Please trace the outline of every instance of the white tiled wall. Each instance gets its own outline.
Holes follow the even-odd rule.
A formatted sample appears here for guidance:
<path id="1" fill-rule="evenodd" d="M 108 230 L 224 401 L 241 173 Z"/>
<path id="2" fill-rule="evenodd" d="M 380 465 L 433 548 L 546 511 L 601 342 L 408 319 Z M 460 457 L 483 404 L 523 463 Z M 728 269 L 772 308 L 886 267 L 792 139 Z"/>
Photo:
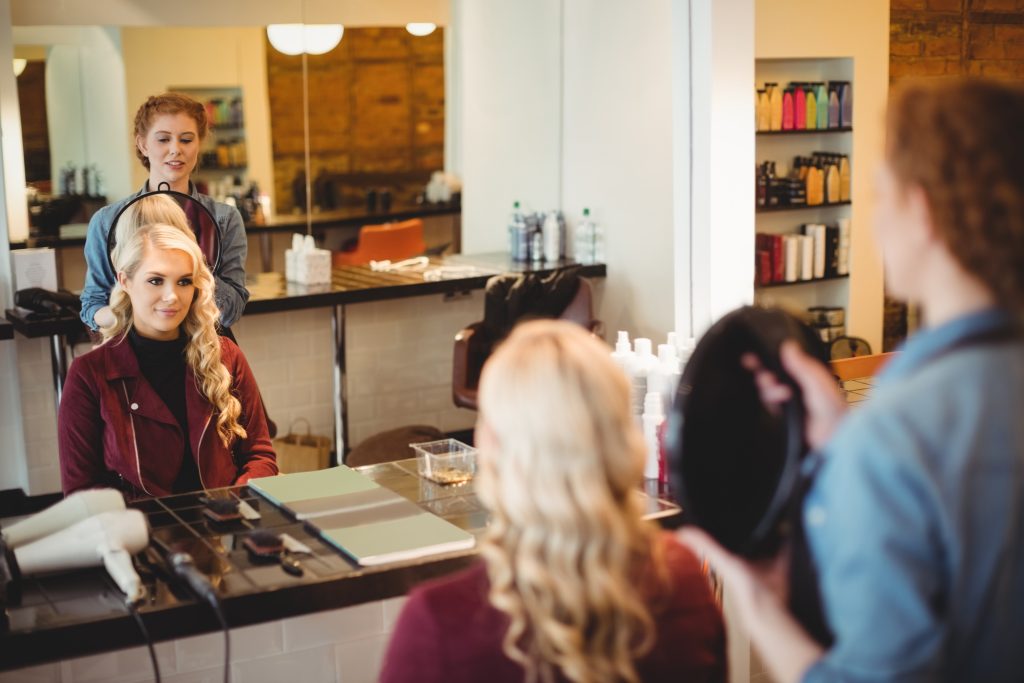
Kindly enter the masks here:
<path id="1" fill-rule="evenodd" d="M 387 643 L 405 598 L 393 599 L 231 630 L 231 680 L 247 683 L 318 683 L 322 682 L 355 683 L 372 683 L 377 680 Z M 0 683 L 138 683 L 154 679 L 147 650 L 143 646 L 119 651 L 0 673 Z M 223 680 L 224 639 L 220 632 L 160 643 L 156 648 L 163 682 L 171 683 L 218 683 Z"/>
<path id="2" fill-rule="evenodd" d="M 29 495 L 60 491 L 60 478 L 57 451 L 56 411 L 54 395 L 49 339 L 28 339 L 20 335 L 15 335 L 18 363 L 18 375 L 28 477 Z"/>

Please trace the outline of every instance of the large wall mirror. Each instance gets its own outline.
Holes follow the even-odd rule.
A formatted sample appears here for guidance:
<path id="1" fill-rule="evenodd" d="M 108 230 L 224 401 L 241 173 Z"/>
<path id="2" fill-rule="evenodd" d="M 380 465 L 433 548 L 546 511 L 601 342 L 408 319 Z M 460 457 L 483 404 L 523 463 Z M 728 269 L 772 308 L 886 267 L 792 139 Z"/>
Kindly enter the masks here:
<path id="1" fill-rule="evenodd" d="M 57 25 L 18 25 L 12 26 L 21 112 L 29 199 L 38 204 L 74 194 L 84 199 L 83 213 L 142 188 L 147 173 L 135 156 L 132 128 L 135 111 L 147 96 L 167 90 L 183 91 L 205 104 L 214 128 L 204 143 L 194 181 L 215 198 L 266 196 L 262 208 L 277 216 L 305 215 L 308 206 L 316 213 L 367 205 L 368 200 L 412 203 L 434 171 L 445 169 L 445 2 L 427 3 L 427 14 L 413 2 L 394 0 L 340 8 L 334 3 L 308 1 L 256 3 L 252 12 L 238 12 L 238 26 L 168 25 L 151 17 L 142 22 L 131 16 L 132 25 Z M 276 49 L 268 38 L 267 23 L 294 21 L 301 16 L 309 23 L 336 23 L 344 27 L 340 43 L 323 53 L 292 55 Z M 185 2 L 176 17 L 208 18 L 200 2 Z M 435 30 L 407 30 L 406 22 L 435 19 Z M 58 216 L 55 220 L 74 224 L 74 217 Z"/>

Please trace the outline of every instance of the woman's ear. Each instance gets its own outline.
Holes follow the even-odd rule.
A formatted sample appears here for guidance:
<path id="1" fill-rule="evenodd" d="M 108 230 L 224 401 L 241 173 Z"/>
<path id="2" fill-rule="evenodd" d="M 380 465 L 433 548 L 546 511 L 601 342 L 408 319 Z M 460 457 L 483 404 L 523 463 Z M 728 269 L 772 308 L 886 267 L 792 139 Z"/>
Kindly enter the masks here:
<path id="1" fill-rule="evenodd" d="M 148 157 L 148 147 L 144 137 L 137 135 L 135 139 L 136 145 L 138 149 L 142 152 L 143 156 Z"/>
<path id="2" fill-rule="evenodd" d="M 119 271 L 116 276 L 117 282 L 121 287 L 122 289 L 126 290 L 126 286 L 128 279 L 126 273 L 122 271 Z"/>
<path id="3" fill-rule="evenodd" d="M 906 190 L 906 201 L 911 219 L 910 226 L 916 233 L 914 237 L 918 243 L 931 242 L 937 238 L 930 202 L 926 193 L 921 185 L 910 185 Z"/>

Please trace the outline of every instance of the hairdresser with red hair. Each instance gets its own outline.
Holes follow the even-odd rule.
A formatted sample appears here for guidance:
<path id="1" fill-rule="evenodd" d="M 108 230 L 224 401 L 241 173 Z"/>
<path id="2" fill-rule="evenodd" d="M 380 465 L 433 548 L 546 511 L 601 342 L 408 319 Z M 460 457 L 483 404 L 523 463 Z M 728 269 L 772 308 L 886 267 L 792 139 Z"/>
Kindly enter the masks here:
<path id="1" fill-rule="evenodd" d="M 93 330 L 114 323 L 108 301 L 116 279 L 108 258 L 107 239 L 114 219 L 125 205 L 139 195 L 166 186 L 171 190 L 192 196 L 202 204 L 215 218 L 219 235 L 220 259 L 214 275 L 216 283 L 215 302 L 220 312 L 221 327 L 228 328 L 240 318 L 249 296 L 245 283 L 244 267 L 247 251 L 246 233 L 238 210 L 198 192 L 189 177 L 196 167 L 201 143 L 210 129 L 203 105 L 189 97 L 178 93 L 165 93 L 149 97 L 136 113 L 134 125 L 134 140 L 137 157 L 150 174 L 146 183 L 138 193 L 101 209 L 93 216 L 89 224 L 84 252 L 87 266 L 86 282 L 81 295 L 82 304 L 81 319 Z"/>

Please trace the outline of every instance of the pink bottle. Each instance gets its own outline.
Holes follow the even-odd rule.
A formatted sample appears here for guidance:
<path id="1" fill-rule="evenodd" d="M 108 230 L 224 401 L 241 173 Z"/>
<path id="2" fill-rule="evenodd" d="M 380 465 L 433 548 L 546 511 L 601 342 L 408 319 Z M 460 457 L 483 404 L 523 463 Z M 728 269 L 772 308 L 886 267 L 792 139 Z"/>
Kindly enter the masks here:
<path id="1" fill-rule="evenodd" d="M 794 90 L 795 128 L 799 130 L 803 130 L 807 128 L 806 121 L 806 94 L 804 89 L 801 84 L 796 84 Z"/>
<path id="2" fill-rule="evenodd" d="M 784 92 L 783 97 L 783 106 L 782 129 L 785 130 L 793 130 L 794 126 L 794 98 L 792 89 L 787 88 Z"/>

